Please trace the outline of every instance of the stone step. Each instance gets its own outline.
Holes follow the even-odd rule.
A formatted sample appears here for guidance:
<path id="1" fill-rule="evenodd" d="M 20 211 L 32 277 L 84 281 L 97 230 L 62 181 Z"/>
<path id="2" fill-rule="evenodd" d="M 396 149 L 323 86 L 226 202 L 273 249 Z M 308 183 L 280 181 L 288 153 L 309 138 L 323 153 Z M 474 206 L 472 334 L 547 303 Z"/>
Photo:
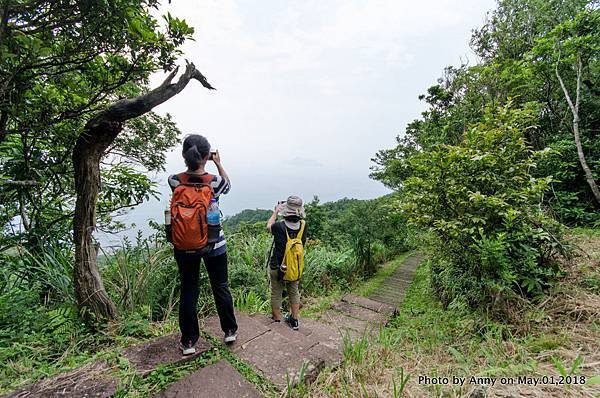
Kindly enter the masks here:
<path id="1" fill-rule="evenodd" d="M 398 306 L 406 294 L 406 292 L 402 292 L 398 293 L 397 292 L 393 293 L 387 292 L 381 292 L 383 293 L 374 294 L 373 298 L 374 297 L 379 296 L 377 297 L 386 298 L 387 301 L 385 301 L 389 303 L 387 304 Z M 393 300 L 391 304 L 388 302 L 389 300 Z"/>
<path id="2" fill-rule="evenodd" d="M 298 333 L 314 342 L 318 342 L 323 345 L 335 350 L 341 349 L 342 345 L 343 335 L 338 328 L 327 323 L 322 322 L 309 318 L 301 318 L 299 321 L 300 327 L 298 331 L 294 331 L 288 327 L 286 323 L 282 323 L 282 328 L 275 328 L 274 331 L 284 334 L 286 337 L 296 339 L 294 333 Z M 270 326 L 276 324 L 271 318 L 263 315 L 252 315 L 251 317 L 263 325 Z"/>
<path id="3" fill-rule="evenodd" d="M 286 387 L 288 382 L 294 384 L 298 382 L 301 373 L 313 380 L 322 367 L 334 362 L 338 356 L 337 351 L 318 343 L 307 349 L 296 344 L 297 343 L 274 331 L 269 331 L 253 340 L 242 349 L 236 352 L 239 357 L 249 363 L 258 370 L 274 384 L 282 388 Z"/>
<path id="4" fill-rule="evenodd" d="M 303 320 L 300 320 L 300 329 L 296 331 L 290 328 L 288 324 L 284 322 L 273 322 L 270 326 L 271 331 L 280 335 L 287 339 L 288 341 L 292 342 L 299 348 L 303 350 L 308 350 L 319 343 L 319 340 L 315 339 L 315 336 L 310 336 L 309 330 L 305 326 Z"/>
<path id="5" fill-rule="evenodd" d="M 249 342 L 270 331 L 270 327 L 260 323 L 259 321 L 247 315 L 236 313 L 236 319 L 238 326 L 238 332 L 237 341 L 228 347 L 234 352 L 244 348 Z M 221 341 L 223 341 L 224 333 L 221 328 L 218 316 L 215 315 L 204 319 L 201 323 L 201 329 L 207 333 L 212 337 Z"/>
<path id="6" fill-rule="evenodd" d="M 342 335 L 347 334 L 354 340 L 366 333 L 371 333 L 374 329 L 378 329 L 379 326 L 366 321 L 354 318 L 332 309 L 324 311 L 320 316 L 318 320 L 329 324 L 340 331 Z"/>
<path id="7" fill-rule="evenodd" d="M 376 291 L 371 294 L 370 298 L 372 298 L 375 296 L 395 296 L 402 297 L 406 294 L 406 290 L 398 290 L 386 288 L 387 289 L 380 289 Z"/>
<path id="8" fill-rule="evenodd" d="M 140 344 L 129 347 L 124 351 L 124 355 L 137 372 L 143 376 L 147 375 L 154 370 L 160 365 L 166 365 L 182 363 L 190 360 L 213 347 L 203 339 L 199 339 L 195 346 L 197 352 L 193 355 L 183 356 L 179 347 L 180 343 L 180 337 L 179 333 L 173 333 Z"/>
<path id="9" fill-rule="evenodd" d="M 256 315 L 250 316 L 238 313 L 236 316 L 238 324 L 238 342 L 228 347 L 240 357 L 259 371 L 273 383 L 281 388 L 286 387 L 288 382 L 297 383 L 301 372 L 305 380 L 314 379 L 320 370 L 325 366 L 336 366 L 341 360 L 341 354 L 337 346 L 326 344 L 330 341 L 326 335 L 340 335 L 333 327 L 324 331 L 310 320 L 300 319 L 300 331 L 294 331 L 284 322 L 277 323 L 263 315 Z M 206 318 L 203 329 L 213 337 L 222 336 L 217 317 Z M 323 339 L 325 344 L 320 344 Z"/>
<path id="10" fill-rule="evenodd" d="M 343 339 L 343 335 L 340 330 L 328 324 L 311 319 L 306 318 L 301 321 L 302 322 L 300 330 L 303 331 L 308 332 L 310 337 L 315 340 L 319 341 L 321 345 L 324 345 L 334 350 L 339 350 L 341 353 Z"/>
<path id="11" fill-rule="evenodd" d="M 333 309 L 351 317 L 359 319 L 370 323 L 385 325 L 387 322 L 389 317 L 384 314 L 373 311 L 356 305 L 351 303 L 345 302 L 338 302 L 331 305 Z"/>
<path id="12" fill-rule="evenodd" d="M 386 284 L 388 284 L 389 282 L 393 282 L 405 284 L 411 285 L 410 284 L 412 281 L 412 276 L 403 275 L 401 276 L 391 276 L 390 278 L 386 279 Z"/>
<path id="13" fill-rule="evenodd" d="M 260 398 L 261 395 L 252 384 L 245 380 L 242 375 L 225 360 L 221 360 L 215 364 L 210 365 L 190 374 L 171 385 L 166 389 L 155 395 L 156 398 Z"/>
<path id="14" fill-rule="evenodd" d="M 108 398 L 113 396 L 116 392 L 118 384 L 118 379 L 110 374 L 111 370 L 105 361 L 97 361 L 73 370 L 38 382 L 23 389 L 18 390 L 3 397 L 6 398 L 17 398 L 26 397 L 49 398 L 61 397 L 70 398 L 79 398 L 83 397 L 96 398 Z"/>
<path id="15" fill-rule="evenodd" d="M 406 287 L 395 285 L 397 286 L 382 286 L 380 287 L 371 294 L 373 296 L 379 294 L 404 294 L 408 288 L 408 285 L 404 286 Z"/>
<path id="16" fill-rule="evenodd" d="M 374 296 L 373 298 L 377 299 L 377 300 L 390 305 L 395 305 L 399 304 L 402 300 L 402 298 L 394 298 L 378 296 Z"/>
<path id="17" fill-rule="evenodd" d="M 371 295 L 371 299 L 377 296 L 386 297 L 396 297 L 400 299 L 401 299 L 406 295 L 406 291 L 400 291 L 386 290 L 383 290 L 376 292 Z"/>
<path id="18" fill-rule="evenodd" d="M 385 280 L 384 283 L 390 281 L 394 281 L 406 283 L 411 283 L 414 276 L 414 274 L 413 274 L 401 273 L 403 274 L 398 274 L 392 275 Z"/>
<path id="19" fill-rule="evenodd" d="M 401 299 L 406 295 L 406 291 L 399 291 L 381 290 L 383 291 L 376 292 L 372 294 L 371 298 L 373 298 L 377 296 L 386 297 L 392 297 L 396 298 Z M 397 302 L 396 304 L 393 305 L 397 305 Z"/>
<path id="20" fill-rule="evenodd" d="M 422 253 L 418 253 L 406 259 L 400 267 L 399 269 L 402 270 L 415 271 L 423 260 L 425 259 L 425 257 Z"/>
<path id="21" fill-rule="evenodd" d="M 350 294 L 347 294 L 342 297 L 342 301 L 356 305 L 376 312 L 381 313 L 387 316 L 392 316 L 396 312 L 396 308 L 387 304 L 376 301 L 369 298 L 354 295 Z"/>

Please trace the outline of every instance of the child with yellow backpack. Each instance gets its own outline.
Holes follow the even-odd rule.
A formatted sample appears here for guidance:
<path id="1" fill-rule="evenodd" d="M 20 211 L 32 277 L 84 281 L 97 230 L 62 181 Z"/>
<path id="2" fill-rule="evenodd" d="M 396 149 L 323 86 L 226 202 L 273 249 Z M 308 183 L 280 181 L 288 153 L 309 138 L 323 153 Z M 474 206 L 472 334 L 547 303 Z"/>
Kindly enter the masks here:
<path id="1" fill-rule="evenodd" d="M 299 284 L 304 268 L 304 246 L 306 242 L 306 231 L 305 212 L 302 199 L 297 196 L 289 196 L 287 201 L 278 203 L 267 223 L 267 228 L 274 238 L 272 255 L 269 260 L 269 271 L 271 290 L 271 297 L 272 317 L 275 322 L 281 322 L 281 310 L 283 289 L 286 284 L 289 296 L 291 314 L 284 318 L 293 330 L 299 330 L 299 315 L 300 301 Z M 276 222 L 278 214 L 283 215 L 283 220 Z"/>

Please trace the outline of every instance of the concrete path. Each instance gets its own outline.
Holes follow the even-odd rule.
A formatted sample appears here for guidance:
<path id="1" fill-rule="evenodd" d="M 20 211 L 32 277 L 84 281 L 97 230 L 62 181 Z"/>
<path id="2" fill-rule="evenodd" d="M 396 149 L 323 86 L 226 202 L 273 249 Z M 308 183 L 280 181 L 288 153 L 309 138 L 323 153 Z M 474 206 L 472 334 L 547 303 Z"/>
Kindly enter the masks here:
<path id="1" fill-rule="evenodd" d="M 394 307 L 399 305 L 412 281 L 415 272 L 418 266 L 424 259 L 424 255 L 419 253 L 406 258 L 397 268 L 394 273 L 384 280 L 380 286 L 369 297 L 370 299 L 387 304 Z"/>
<path id="2" fill-rule="evenodd" d="M 228 347 L 235 355 L 253 367 L 282 391 L 290 384 L 314 380 L 324 367 L 335 367 L 342 362 L 344 338 L 354 340 L 366 334 L 378 332 L 396 312 L 417 267 L 424 258 L 418 253 L 406 259 L 376 290 L 369 298 L 347 294 L 322 313 L 317 320 L 305 318 L 300 320 L 300 331 L 294 331 L 282 322 L 278 324 L 265 315 L 254 315 L 236 314 L 239 328 L 238 339 L 236 343 Z M 223 398 L 246 397 L 252 398 L 261 396 L 255 387 L 224 359 L 215 364 L 204 367 L 184 377 L 156 395 L 161 398 L 180 397 L 218 397 Z M 37 383 L 7 396 L 12 397 L 113 397 L 116 391 L 119 379 L 114 377 L 105 362 L 100 361 Z M 178 334 L 171 334 L 125 349 L 123 355 L 140 376 L 145 377 L 157 369 L 159 365 L 176 364 L 191 360 L 212 348 L 210 343 L 200 338 L 196 346 L 197 354 L 183 358 L 178 347 Z M 224 338 L 217 317 L 213 316 L 201 321 L 201 330 L 218 340 Z"/>

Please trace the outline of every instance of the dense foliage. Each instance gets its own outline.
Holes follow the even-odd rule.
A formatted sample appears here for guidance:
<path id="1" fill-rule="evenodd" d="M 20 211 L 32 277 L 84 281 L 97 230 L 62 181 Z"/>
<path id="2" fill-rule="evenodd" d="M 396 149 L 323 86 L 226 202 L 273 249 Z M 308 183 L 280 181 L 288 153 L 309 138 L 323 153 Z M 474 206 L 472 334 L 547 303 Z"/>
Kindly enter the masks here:
<path id="1" fill-rule="evenodd" d="M 486 116 L 483 121 L 466 131 L 461 145 L 442 145 L 433 150 L 416 154 L 409 160 L 414 174 L 406 180 L 404 186 L 403 209 L 410 222 L 432 232 L 435 250 L 432 254 L 432 282 L 443 302 L 463 302 L 472 307 L 482 307 L 494 310 L 506 310 L 506 303 L 517 294 L 536 295 L 554 279 L 558 270 L 554 261 L 557 254 L 566 254 L 558 225 L 544 211 L 543 196 L 548 190 L 551 178 L 534 178 L 530 172 L 536 168 L 537 154 L 530 149 L 523 136 L 532 117 L 531 113 L 504 108 Z"/>
<path id="2" fill-rule="evenodd" d="M 251 210 L 253 209 L 246 209 L 232 216 L 226 218 L 223 223 L 225 229 L 229 229 L 236 230 L 241 223 L 247 223 L 254 224 L 260 222 L 266 222 L 273 212 L 269 210 L 259 209 Z"/>
<path id="3" fill-rule="evenodd" d="M 579 117 L 583 154 L 597 182 L 600 168 L 600 143 L 597 126 L 600 122 L 598 87 L 600 46 L 599 21 L 600 12 L 595 1 L 563 0 L 501 0 L 485 25 L 474 32 L 471 42 L 472 48 L 482 61 L 472 66 L 448 67 L 439 84 L 431 87 L 420 98 L 426 101 L 428 108 L 419 119 L 409 124 L 404 135 L 397 137 L 398 145 L 394 148 L 380 151 L 376 156 L 373 177 L 393 188 L 401 190 L 405 180 L 413 174 L 409 159 L 415 152 L 434 150 L 440 144 L 457 145 L 461 143 L 468 127 L 480 121 L 486 109 L 499 107 L 511 100 L 514 108 L 533 107 L 537 110 L 532 123 L 539 128 L 525 131 L 525 137 L 534 150 L 550 149 L 552 154 L 539 162 L 539 167 L 532 173 L 538 177 L 554 176 L 549 190 L 544 199 L 561 221 L 568 224 L 591 224 L 600 219 L 600 205 L 594 198 L 579 159 L 573 133 L 572 114 L 556 74 L 561 76 L 571 97 L 575 98 L 577 75 L 577 59 L 582 61 L 582 80 Z"/>
<path id="4" fill-rule="evenodd" d="M 148 77 L 154 70 L 171 70 L 180 53 L 179 46 L 194 33 L 184 21 L 167 15 L 160 21 L 156 16 L 157 1 L 61 1 L 34 0 L 30 1 L 3 2 L 0 25 L 0 251 L 16 244 L 24 245 L 30 250 L 37 250 L 41 242 L 70 240 L 75 196 L 71 155 L 75 141 L 87 121 L 109 103 L 121 98 L 139 95 L 147 90 Z M 120 226 L 112 221 L 111 215 L 140 203 L 156 193 L 152 182 L 145 171 L 163 170 L 166 150 L 175 143 L 178 131 L 170 117 L 150 113 L 127 124 L 124 131 L 106 152 L 102 164 L 103 183 L 98 205 L 99 227 L 110 230 Z"/>
<path id="5" fill-rule="evenodd" d="M 568 0 L 500 0 L 484 26 L 474 31 L 470 45 L 480 59 L 479 64 L 446 67 L 444 76 L 421 97 L 429 105 L 421 117 L 408 125 L 404 134 L 397 137 L 397 147 L 380 151 L 375 157 L 372 177 L 399 192 L 402 212 L 411 224 L 432 232 L 432 280 L 439 295 L 446 304 L 455 301 L 466 303 L 473 307 L 493 309 L 497 304 L 517 295 L 531 296 L 539 293 L 551 283 L 557 272 L 552 260 L 554 256 L 565 253 L 560 230 L 552 217 L 566 224 L 594 224 L 600 221 L 600 204 L 594 190 L 600 175 L 600 144 L 597 127 L 600 121 L 598 89 L 600 44 L 600 11 L 596 1 Z"/>

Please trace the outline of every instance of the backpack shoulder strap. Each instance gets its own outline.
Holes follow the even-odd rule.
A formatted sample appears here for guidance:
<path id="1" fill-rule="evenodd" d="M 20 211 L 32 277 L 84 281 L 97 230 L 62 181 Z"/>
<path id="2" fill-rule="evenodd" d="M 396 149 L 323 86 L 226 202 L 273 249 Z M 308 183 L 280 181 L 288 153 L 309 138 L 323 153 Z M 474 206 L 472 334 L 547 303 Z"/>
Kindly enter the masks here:
<path id="1" fill-rule="evenodd" d="M 296 239 L 302 239 L 302 235 L 304 231 L 305 222 L 304 220 L 300 220 L 300 228 L 295 238 Z M 288 241 L 290 238 L 288 232 L 287 226 L 284 223 L 284 227 Z"/>
<path id="2" fill-rule="evenodd" d="M 299 231 L 297 235 L 297 239 L 302 239 L 302 237 L 304 230 L 305 226 L 305 222 L 304 220 L 300 220 L 301 226 Z"/>
<path id="3" fill-rule="evenodd" d="M 177 174 L 178 180 L 180 184 L 187 184 L 189 181 L 189 177 L 187 173 L 183 172 Z"/>
<path id="4" fill-rule="evenodd" d="M 197 176 L 201 178 L 201 182 L 190 182 L 190 176 L 187 172 L 183 172 L 178 174 L 177 175 L 180 185 L 195 186 L 205 186 L 209 187 L 214 195 L 214 190 L 211 184 L 212 180 L 214 176 L 211 174 L 207 173 L 203 175 Z"/>

